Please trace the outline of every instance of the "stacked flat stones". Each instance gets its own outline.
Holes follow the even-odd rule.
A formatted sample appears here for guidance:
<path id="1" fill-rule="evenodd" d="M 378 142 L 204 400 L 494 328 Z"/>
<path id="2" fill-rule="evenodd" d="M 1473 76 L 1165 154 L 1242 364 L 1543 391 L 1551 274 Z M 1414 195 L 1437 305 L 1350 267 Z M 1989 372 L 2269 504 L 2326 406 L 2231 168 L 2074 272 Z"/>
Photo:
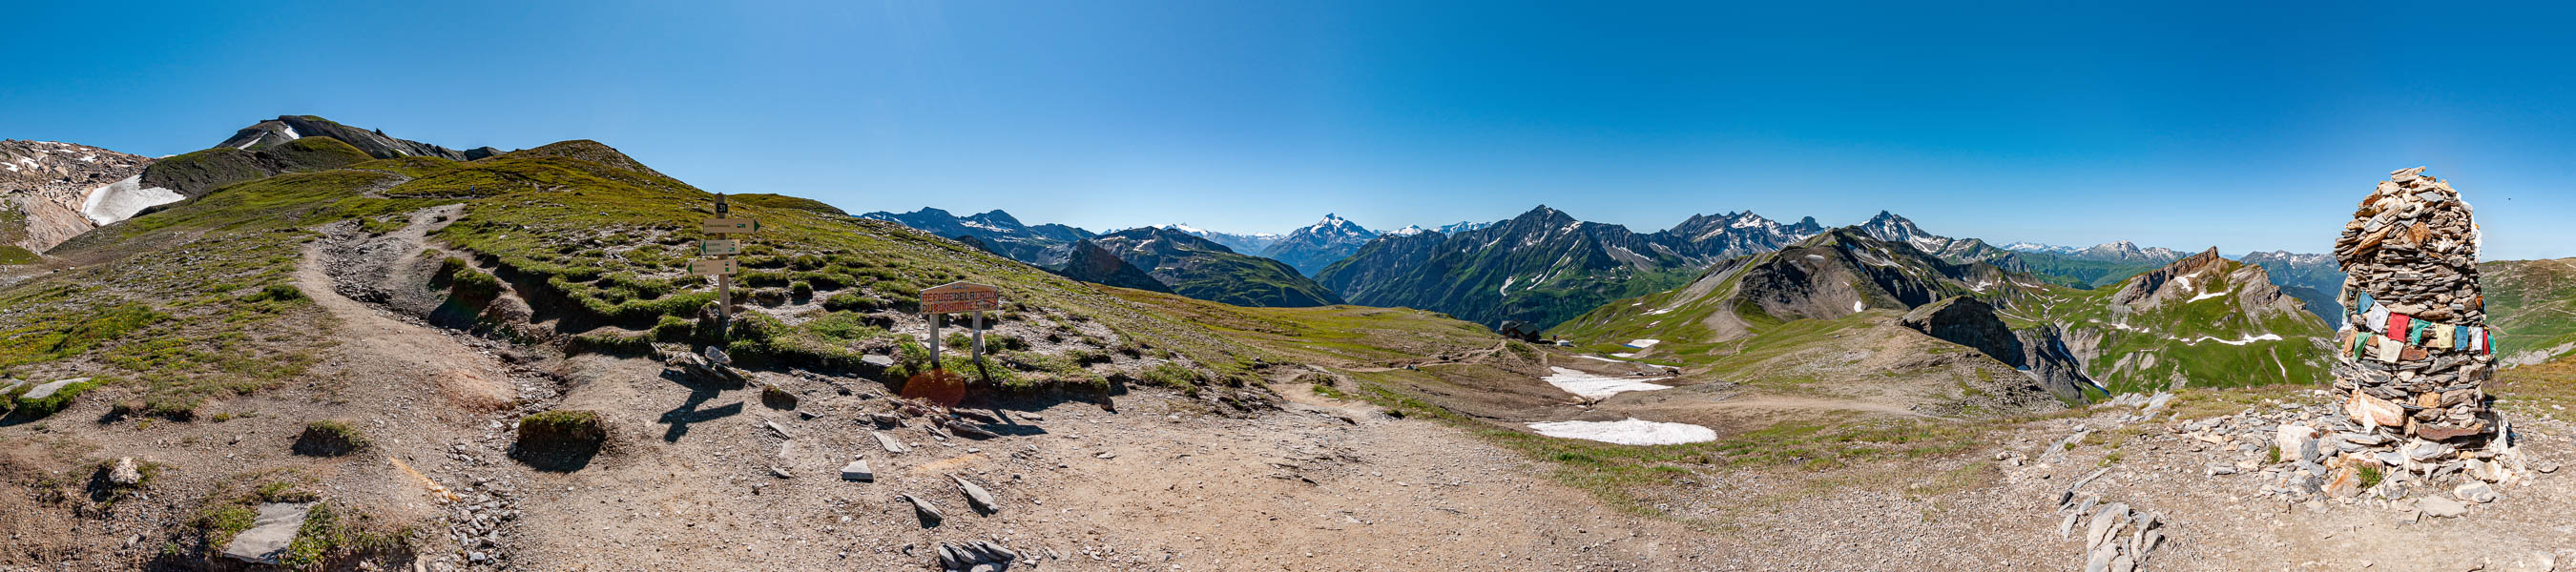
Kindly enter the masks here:
<path id="1" fill-rule="evenodd" d="M 2493 454 L 2479 450 L 2499 425 L 2480 386 L 2494 371 L 2476 263 L 2479 243 L 2470 208 L 2446 182 L 2423 175 L 2423 166 L 2395 171 L 2363 200 L 2335 246 L 2335 255 L 2348 276 L 2341 299 L 2351 315 L 2338 340 L 2334 392 L 2346 417 L 2335 421 L 2333 428 L 2361 434 L 2369 444 L 2358 451 L 2345 451 L 2344 473 L 2358 463 L 2371 463 L 2437 478 L 2452 473 Z"/>

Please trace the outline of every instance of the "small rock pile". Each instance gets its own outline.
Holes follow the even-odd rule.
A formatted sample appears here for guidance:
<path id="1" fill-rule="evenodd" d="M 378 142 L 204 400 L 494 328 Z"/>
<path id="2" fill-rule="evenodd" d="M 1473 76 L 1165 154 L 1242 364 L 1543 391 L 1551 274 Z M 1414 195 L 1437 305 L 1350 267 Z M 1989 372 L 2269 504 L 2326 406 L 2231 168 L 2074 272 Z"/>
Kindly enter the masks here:
<path id="1" fill-rule="evenodd" d="M 2150 555 L 2164 543 L 2163 520 L 2159 515 L 2116 502 L 2102 503 L 2100 495 L 2085 496 L 2080 502 L 2074 502 L 2074 494 L 2110 470 L 2107 466 L 2080 480 L 2061 495 L 2061 511 L 2066 512 L 2058 531 L 2061 539 L 2070 539 L 2079 525 L 2083 526 L 2086 559 L 2083 569 L 2087 572 L 2131 572 L 2144 569 Z"/>
<path id="2" fill-rule="evenodd" d="M 2519 471 L 2504 422 L 2490 409 L 2480 384 L 2494 373 L 2492 347 L 2476 265 L 2480 239 L 2470 208 L 2446 182 L 2423 175 L 2423 166 L 2395 171 L 2363 200 L 2337 242 L 2335 253 L 2348 277 L 2340 300 L 2352 311 L 2337 340 L 2334 391 L 2340 412 L 2316 425 L 2281 425 L 2275 442 L 2283 459 L 2321 466 L 2328 476 L 2322 490 L 2340 498 L 2361 493 L 2366 473 L 2384 475 L 2383 483 L 2418 480 L 2430 485 L 2462 473 L 2481 482 L 2507 482 Z"/>

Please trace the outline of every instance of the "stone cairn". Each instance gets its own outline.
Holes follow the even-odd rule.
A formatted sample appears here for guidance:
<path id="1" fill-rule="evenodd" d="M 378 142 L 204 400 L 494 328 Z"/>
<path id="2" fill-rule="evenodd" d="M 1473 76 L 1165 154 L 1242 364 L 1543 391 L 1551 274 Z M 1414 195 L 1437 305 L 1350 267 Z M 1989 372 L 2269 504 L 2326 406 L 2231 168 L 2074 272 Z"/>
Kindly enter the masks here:
<path id="1" fill-rule="evenodd" d="M 2350 314 L 2335 343 L 2339 354 L 2333 390 L 2341 415 L 2319 420 L 2320 427 L 2282 426 L 2282 443 L 2298 443 L 2299 449 L 2281 451 L 2286 462 L 2296 455 L 2305 467 L 2330 477 L 2321 489 L 2344 498 L 2363 493 L 2359 475 L 2370 470 L 2382 475 L 2380 496 L 2403 495 L 2402 485 L 2432 486 L 2465 475 L 2455 494 L 2480 502 L 2494 498 L 2484 484 L 2506 482 L 2519 472 L 2505 422 L 2491 411 L 2480 384 L 2493 374 L 2492 333 L 2486 324 L 2476 262 L 2480 243 L 2469 205 L 2447 183 L 2422 174 L 2424 166 L 2396 171 L 2364 199 L 2335 246 L 2335 254 L 2347 277 L 2340 299 Z"/>

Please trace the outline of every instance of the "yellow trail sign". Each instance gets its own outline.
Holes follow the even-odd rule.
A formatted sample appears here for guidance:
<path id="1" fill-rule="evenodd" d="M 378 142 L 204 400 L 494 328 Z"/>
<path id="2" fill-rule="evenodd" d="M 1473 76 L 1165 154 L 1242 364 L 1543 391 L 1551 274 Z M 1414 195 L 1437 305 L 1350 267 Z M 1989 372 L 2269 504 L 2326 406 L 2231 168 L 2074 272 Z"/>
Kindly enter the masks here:
<path id="1" fill-rule="evenodd" d="M 689 273 L 695 275 L 707 275 L 728 276 L 738 273 L 738 266 L 736 261 L 731 259 L 708 259 L 706 260 L 694 260 L 689 263 Z"/>
<path id="2" fill-rule="evenodd" d="M 922 311 L 927 314 L 939 314 L 998 310 L 1000 291 L 994 286 L 962 282 L 954 282 L 925 289 L 920 294 Z"/>
<path id="3" fill-rule="evenodd" d="M 708 239 L 700 241 L 701 255 L 712 256 L 736 255 L 741 251 L 739 241 L 731 239 Z"/>
<path id="4" fill-rule="evenodd" d="M 703 220 L 702 231 L 708 234 L 746 234 L 755 232 L 759 230 L 759 223 L 754 219 L 711 218 Z"/>

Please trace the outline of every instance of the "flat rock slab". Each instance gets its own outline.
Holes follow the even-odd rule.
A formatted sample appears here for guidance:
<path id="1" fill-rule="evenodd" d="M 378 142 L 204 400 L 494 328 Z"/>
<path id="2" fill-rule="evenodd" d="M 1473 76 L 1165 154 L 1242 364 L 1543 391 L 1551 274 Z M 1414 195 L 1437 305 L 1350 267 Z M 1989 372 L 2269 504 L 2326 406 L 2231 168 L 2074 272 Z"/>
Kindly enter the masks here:
<path id="1" fill-rule="evenodd" d="M 875 431 L 870 431 L 871 435 L 875 438 L 886 451 L 890 453 L 903 453 L 909 451 L 906 447 L 893 437 L 884 433 Z"/>
<path id="2" fill-rule="evenodd" d="M 944 515 L 926 500 L 908 495 L 902 495 L 903 499 L 911 503 L 922 526 L 926 528 L 938 526 L 944 519 Z"/>
<path id="3" fill-rule="evenodd" d="M 31 389 L 19 399 L 28 400 L 37 400 L 47 398 L 57 392 L 62 388 L 72 384 L 87 382 L 90 378 L 85 377 L 60 380 L 39 385 Z"/>
<path id="4" fill-rule="evenodd" d="M 964 495 L 968 498 L 971 508 L 988 515 L 998 512 L 998 504 L 991 494 L 979 486 L 959 476 L 952 475 L 952 479 L 958 484 Z"/>
<path id="5" fill-rule="evenodd" d="M 5 383 L 0 383 L 0 396 L 4 396 L 20 387 L 25 385 L 26 381 L 14 380 L 5 380 Z"/>
<path id="6" fill-rule="evenodd" d="M 841 479 L 848 481 L 858 481 L 873 482 L 873 472 L 864 458 L 853 461 L 841 468 Z"/>
<path id="7" fill-rule="evenodd" d="M 279 555 L 291 544 L 312 508 L 313 503 L 264 503 L 257 507 L 257 516 L 251 528 L 235 536 L 223 552 L 225 556 L 245 562 L 264 564 L 275 564 Z"/>

